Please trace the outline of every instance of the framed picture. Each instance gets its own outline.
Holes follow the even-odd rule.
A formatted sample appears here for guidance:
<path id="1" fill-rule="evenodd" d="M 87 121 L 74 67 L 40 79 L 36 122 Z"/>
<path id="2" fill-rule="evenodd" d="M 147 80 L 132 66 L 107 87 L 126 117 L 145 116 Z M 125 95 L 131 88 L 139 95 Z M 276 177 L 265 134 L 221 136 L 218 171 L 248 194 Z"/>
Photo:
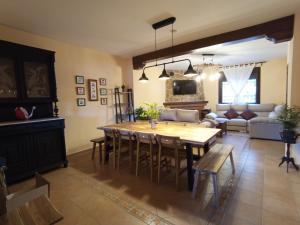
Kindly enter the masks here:
<path id="1" fill-rule="evenodd" d="M 98 101 L 98 93 L 97 80 L 92 79 L 88 79 L 88 87 L 89 101 Z"/>
<path id="2" fill-rule="evenodd" d="M 107 105 L 107 98 L 102 98 L 100 99 L 101 105 Z"/>
<path id="3" fill-rule="evenodd" d="M 106 79 L 104 78 L 100 78 L 99 80 L 100 86 L 106 86 Z"/>
<path id="4" fill-rule="evenodd" d="M 83 87 L 76 87 L 76 94 L 79 95 L 85 95 L 85 88 Z"/>
<path id="5" fill-rule="evenodd" d="M 77 84 L 84 84 L 84 76 L 80 75 L 76 75 L 75 78 L 76 85 Z"/>
<path id="6" fill-rule="evenodd" d="M 77 98 L 77 106 L 86 106 L 86 102 L 85 98 Z"/>
<path id="7" fill-rule="evenodd" d="M 100 88 L 99 91 L 100 91 L 100 95 L 107 95 L 107 89 L 105 88 Z"/>

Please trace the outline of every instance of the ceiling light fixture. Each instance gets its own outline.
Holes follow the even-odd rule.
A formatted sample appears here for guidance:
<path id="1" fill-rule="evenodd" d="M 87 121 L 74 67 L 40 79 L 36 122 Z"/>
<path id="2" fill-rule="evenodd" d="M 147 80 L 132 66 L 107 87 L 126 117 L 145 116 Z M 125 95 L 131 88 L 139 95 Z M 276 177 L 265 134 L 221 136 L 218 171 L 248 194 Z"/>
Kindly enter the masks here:
<path id="1" fill-rule="evenodd" d="M 173 34 L 175 30 L 173 29 L 173 25 L 176 20 L 176 18 L 175 17 L 171 17 L 153 24 L 152 25 L 152 26 L 155 31 L 155 52 L 157 56 L 157 49 L 156 30 L 169 25 L 172 25 L 172 31 L 171 29 L 172 37 L 172 61 L 158 64 L 157 61 L 157 57 L 155 65 L 146 66 L 143 68 L 143 72 L 140 78 L 139 79 L 140 82 L 145 82 L 149 81 L 149 80 L 146 75 L 145 72 L 146 69 L 153 67 L 163 66 L 163 70 L 161 76 L 160 74 L 159 79 L 164 80 L 166 80 L 170 78 L 170 77 L 169 73 L 168 75 L 165 68 L 167 64 L 169 64 L 181 62 L 185 61 L 189 62 L 189 65 L 187 71 L 183 75 L 189 77 L 197 75 L 197 73 L 193 68 L 191 61 L 188 59 L 174 60 L 174 41 Z"/>

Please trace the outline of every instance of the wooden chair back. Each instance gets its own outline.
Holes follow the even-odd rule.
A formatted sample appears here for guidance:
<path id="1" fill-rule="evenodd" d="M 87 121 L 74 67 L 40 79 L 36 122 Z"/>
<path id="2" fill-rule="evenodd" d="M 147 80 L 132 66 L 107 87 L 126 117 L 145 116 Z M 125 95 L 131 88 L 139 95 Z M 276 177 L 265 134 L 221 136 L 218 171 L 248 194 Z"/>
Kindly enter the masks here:
<path id="1" fill-rule="evenodd" d="M 177 149 L 179 148 L 181 144 L 180 137 L 172 136 L 161 135 L 157 134 L 156 137 L 157 142 L 160 147 L 164 147 Z"/>
<path id="2" fill-rule="evenodd" d="M 132 133 L 128 130 L 116 130 L 116 134 L 118 138 L 119 137 L 121 139 L 129 140 L 130 141 L 134 140 L 134 137 Z"/>
<path id="3" fill-rule="evenodd" d="M 152 144 L 156 144 L 157 143 L 155 138 L 153 134 L 148 133 L 136 132 L 135 135 L 136 135 L 136 139 L 138 143 Z"/>

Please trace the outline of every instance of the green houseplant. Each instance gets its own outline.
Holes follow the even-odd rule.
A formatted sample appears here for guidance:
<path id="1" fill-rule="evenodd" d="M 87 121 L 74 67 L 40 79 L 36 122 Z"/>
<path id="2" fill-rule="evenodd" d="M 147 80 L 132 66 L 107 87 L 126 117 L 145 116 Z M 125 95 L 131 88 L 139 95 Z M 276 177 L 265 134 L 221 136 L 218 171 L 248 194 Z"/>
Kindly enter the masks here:
<path id="1" fill-rule="evenodd" d="M 150 124 L 151 124 L 151 128 L 153 128 L 153 130 L 156 126 L 157 120 L 159 118 L 161 109 L 160 108 L 157 103 L 144 103 L 144 104 L 135 110 L 136 116 L 137 114 L 137 119 L 146 120 L 148 119 Z"/>
<path id="2" fill-rule="evenodd" d="M 283 124 L 284 130 L 294 130 L 297 126 L 300 121 L 300 108 L 297 106 L 289 106 L 285 105 L 285 106 L 281 113 L 278 117 L 278 120 Z"/>

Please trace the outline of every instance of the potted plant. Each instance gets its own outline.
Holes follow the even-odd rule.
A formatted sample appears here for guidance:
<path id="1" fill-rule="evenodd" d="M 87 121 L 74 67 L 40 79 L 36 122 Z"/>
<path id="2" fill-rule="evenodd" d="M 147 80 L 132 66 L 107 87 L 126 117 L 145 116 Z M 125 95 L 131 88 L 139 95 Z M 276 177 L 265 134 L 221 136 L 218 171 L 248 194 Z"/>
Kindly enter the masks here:
<path id="1" fill-rule="evenodd" d="M 300 108 L 296 106 L 289 106 L 285 105 L 285 106 L 281 113 L 278 117 L 278 120 L 282 123 L 283 127 L 283 131 L 281 133 L 282 140 L 286 143 L 295 143 L 297 138 L 297 133 L 296 135 L 295 129 L 298 125 L 300 121 Z"/>
<path id="2" fill-rule="evenodd" d="M 147 120 L 148 118 L 147 113 L 146 115 L 146 110 L 141 106 L 135 109 L 135 111 L 136 119 L 141 120 Z"/>
<path id="3" fill-rule="evenodd" d="M 144 104 L 145 106 L 145 113 L 148 119 L 149 119 L 149 123 L 151 124 L 151 128 L 154 129 L 156 128 L 157 120 L 158 119 L 160 115 L 160 111 L 161 111 L 157 104 L 158 103 L 146 103 Z"/>
<path id="4" fill-rule="evenodd" d="M 124 83 L 121 87 L 123 93 L 124 91 L 125 93 L 125 87 L 126 87 Z"/>

